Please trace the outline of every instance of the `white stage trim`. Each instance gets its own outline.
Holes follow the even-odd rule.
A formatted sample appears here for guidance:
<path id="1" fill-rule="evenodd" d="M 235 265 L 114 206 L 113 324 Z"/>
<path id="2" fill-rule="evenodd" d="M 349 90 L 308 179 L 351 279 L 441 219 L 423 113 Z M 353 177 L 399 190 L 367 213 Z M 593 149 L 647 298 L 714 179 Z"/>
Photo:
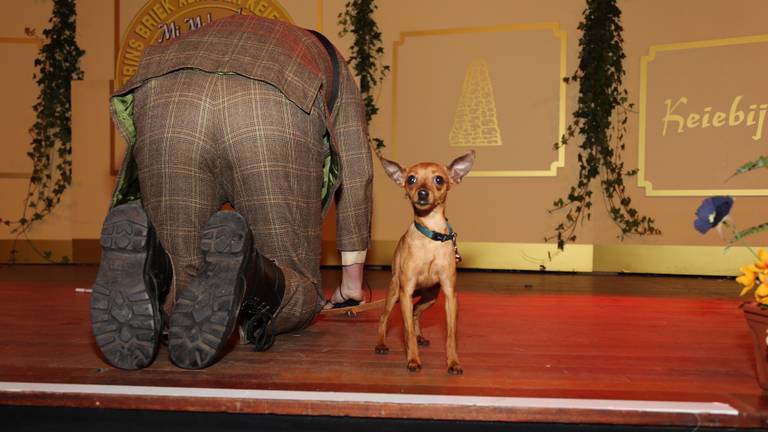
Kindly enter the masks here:
<path id="1" fill-rule="evenodd" d="M 511 408 L 577 409 L 688 414 L 738 415 L 739 411 L 727 404 L 718 402 L 689 402 L 667 401 L 543 398 L 464 396 L 415 394 L 366 393 L 344 392 L 261 390 L 177 387 L 104 385 L 6 382 L 0 382 L 0 392 L 70 394 L 114 395 L 125 396 L 149 396 L 256 400 L 292 400 L 316 402 L 328 402 L 379 403 L 409 405 L 425 404 L 470 407 Z"/>

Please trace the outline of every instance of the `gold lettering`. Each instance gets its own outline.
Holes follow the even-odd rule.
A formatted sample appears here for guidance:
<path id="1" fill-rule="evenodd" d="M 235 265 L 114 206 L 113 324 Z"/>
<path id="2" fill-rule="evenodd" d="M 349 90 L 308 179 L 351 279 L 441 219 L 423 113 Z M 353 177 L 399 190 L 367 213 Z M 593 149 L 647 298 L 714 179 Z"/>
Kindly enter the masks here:
<path id="1" fill-rule="evenodd" d="M 140 41 L 132 39 L 130 39 L 128 43 L 129 47 L 139 50 L 140 50 L 144 48 L 144 44 Z"/>
<path id="2" fill-rule="evenodd" d="M 162 0 L 161 3 L 166 13 L 170 13 L 174 11 L 175 11 L 175 7 L 174 7 L 170 4 L 170 0 Z"/>
<path id="3" fill-rule="evenodd" d="M 161 4 L 154 4 L 152 7 L 152 12 L 153 10 L 158 21 L 159 21 L 167 17 L 168 15 L 166 11 Z"/>
<path id="4" fill-rule="evenodd" d="M 716 112 L 713 117 L 713 119 L 712 123 L 714 127 L 720 127 L 724 125 L 727 117 L 725 113 L 723 112 Z"/>
<path id="5" fill-rule="evenodd" d="M 745 115 L 743 111 L 739 110 L 737 111 L 738 106 L 743 96 L 739 95 L 733 100 L 729 113 L 728 122 L 729 126 L 736 126 L 740 124 L 744 119 Z M 738 116 L 738 120 L 734 119 Z"/>
<path id="6" fill-rule="evenodd" d="M 714 112 L 711 106 L 705 107 L 701 113 L 694 113 L 680 114 L 676 113 L 680 105 L 688 104 L 688 98 L 682 96 L 673 104 L 671 99 L 665 100 L 666 114 L 662 119 L 663 123 L 662 137 L 667 135 L 667 129 L 676 127 L 678 133 L 683 133 L 687 129 L 729 126 L 730 127 L 742 125 L 756 128 L 751 138 L 759 141 L 763 136 L 768 109 L 768 103 L 748 105 L 748 110 L 743 110 L 739 107 L 744 96 L 740 95 L 735 97 L 730 105 L 728 113 L 719 111 Z"/>
<path id="7" fill-rule="evenodd" d="M 686 122 L 686 126 L 689 128 L 695 128 L 699 126 L 699 121 L 701 116 L 697 114 L 691 113 L 688 117 Z"/>
<path id="8" fill-rule="evenodd" d="M 142 24 L 138 24 L 134 31 L 145 39 L 148 39 L 150 35 L 150 31 L 147 27 Z"/>
<path id="9" fill-rule="evenodd" d="M 768 104 L 761 104 L 759 108 L 760 108 L 759 114 L 759 118 L 756 131 L 754 135 L 752 136 L 753 140 L 759 140 L 762 136 L 765 118 L 766 116 L 766 112 L 768 109 Z"/>
<path id="10" fill-rule="evenodd" d="M 129 35 L 120 48 L 119 57 L 122 61 L 116 68 L 116 79 L 119 83 L 123 84 L 134 74 L 147 46 L 170 34 L 169 29 L 171 25 L 176 25 L 177 20 L 182 21 L 190 14 L 195 15 L 191 18 L 201 22 L 207 18 L 208 23 L 214 20 L 214 15 L 228 15 L 228 12 L 254 15 L 281 20 L 288 18 L 281 11 L 280 7 L 272 0 L 144 0 L 145 5 L 133 19 L 132 26 L 129 30 Z M 223 9 L 228 11 L 212 13 L 208 9 Z M 175 35 L 179 36 L 180 32 L 176 31 Z"/>
<path id="11" fill-rule="evenodd" d="M 688 99 L 682 96 L 673 107 L 671 99 L 667 99 L 665 103 L 667 107 L 667 113 L 663 119 L 664 125 L 662 133 L 662 136 L 666 136 L 667 130 L 667 126 L 669 121 L 678 121 L 678 133 L 684 132 L 683 128 L 684 124 L 684 119 L 681 115 L 673 114 L 671 113 L 681 104 L 687 104 Z"/>
<path id="12" fill-rule="evenodd" d="M 128 48 L 125 53 L 123 63 L 130 65 L 138 65 L 141 59 L 142 51 L 130 48 Z"/>
<path id="13" fill-rule="evenodd" d="M 749 107 L 750 111 L 747 116 L 747 121 L 746 125 L 751 126 L 755 124 L 755 110 L 757 109 L 757 105 L 756 104 L 754 105 L 750 105 Z"/>
<path id="14" fill-rule="evenodd" d="M 153 29 L 157 28 L 158 22 L 149 15 L 143 17 L 141 21 L 142 23 L 148 27 L 148 28 Z"/>
<path id="15" fill-rule="evenodd" d="M 256 15 L 265 16 L 269 6 L 264 0 L 259 0 L 258 2 L 255 0 L 249 0 L 246 6 L 250 11 Z"/>

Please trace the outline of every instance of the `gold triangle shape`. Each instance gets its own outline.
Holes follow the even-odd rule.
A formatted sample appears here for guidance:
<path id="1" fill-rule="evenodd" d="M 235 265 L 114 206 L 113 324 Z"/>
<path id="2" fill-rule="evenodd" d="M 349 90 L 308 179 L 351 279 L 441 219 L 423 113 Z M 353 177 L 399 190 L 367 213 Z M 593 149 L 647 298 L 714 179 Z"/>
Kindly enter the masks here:
<path id="1" fill-rule="evenodd" d="M 492 83 L 487 62 L 483 59 L 476 59 L 469 64 L 462 87 L 462 93 L 455 112 L 453 125 L 449 134 L 449 145 L 459 147 L 490 146 L 502 146 L 498 122 Z"/>

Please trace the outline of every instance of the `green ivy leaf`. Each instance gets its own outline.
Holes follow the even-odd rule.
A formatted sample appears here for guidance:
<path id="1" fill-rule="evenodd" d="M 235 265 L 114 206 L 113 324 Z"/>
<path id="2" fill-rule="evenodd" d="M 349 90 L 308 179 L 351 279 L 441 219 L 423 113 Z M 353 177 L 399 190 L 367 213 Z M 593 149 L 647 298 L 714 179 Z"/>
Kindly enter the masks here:
<path id="1" fill-rule="evenodd" d="M 745 238 L 759 233 L 764 231 L 768 231 L 768 222 L 739 231 L 733 237 L 728 243 L 729 246 Z"/>
<path id="2" fill-rule="evenodd" d="M 735 173 L 730 176 L 729 179 L 733 177 L 756 169 L 763 168 L 768 168 L 768 156 L 762 156 L 757 159 L 753 161 L 748 162 L 739 167 L 735 172 Z"/>
<path id="3" fill-rule="evenodd" d="M 622 63 L 626 56 L 624 52 L 620 10 L 616 0 L 588 0 L 582 19 L 578 26 L 581 36 L 579 40 L 579 64 L 572 76 L 563 78 L 564 83 L 579 82 L 578 105 L 572 114 L 573 120 L 567 127 L 556 148 L 566 145 L 578 135 L 580 139 L 577 158 L 579 175 L 575 186 L 571 186 L 566 198 L 555 200 L 555 210 L 569 209 L 565 216 L 565 222 L 556 226 L 555 231 L 559 249 L 575 239 L 575 232 L 582 222 L 591 218 L 593 180 L 599 179 L 600 187 L 609 215 L 619 229 L 621 239 L 626 235 L 660 234 L 652 218 L 641 215 L 639 211 L 631 206 L 632 200 L 626 193 L 624 177 L 636 175 L 637 169 L 625 170 L 621 156 L 626 147 L 625 142 L 629 114 L 634 107 L 622 82 L 625 71 Z"/>
<path id="4" fill-rule="evenodd" d="M 369 124 L 379 110 L 375 103 L 374 89 L 385 77 L 390 70 L 389 65 L 380 65 L 380 60 L 384 53 L 381 37 L 381 33 L 376 22 L 373 18 L 374 11 L 378 8 L 374 0 L 350 0 L 345 5 L 345 10 L 338 14 L 338 23 L 341 28 L 338 34 L 342 37 L 349 33 L 354 34 L 354 40 L 350 48 L 350 54 L 348 60 L 359 79 L 359 84 L 365 107 L 366 119 Z M 384 146 L 383 140 L 373 137 L 374 148 L 378 153 Z"/>
<path id="5" fill-rule="evenodd" d="M 39 94 L 33 106 L 35 114 L 35 122 L 29 129 L 30 137 L 30 149 L 27 153 L 33 164 L 32 173 L 29 180 L 29 190 L 25 198 L 24 213 L 16 222 L 2 221 L 6 226 L 17 225 L 12 231 L 18 237 L 29 231 L 34 223 L 42 220 L 49 215 L 52 208 L 60 202 L 60 197 L 71 183 L 71 81 L 85 77 L 80 67 L 80 58 L 86 53 L 77 45 L 76 34 L 76 13 L 75 0 L 52 0 L 52 12 L 48 27 L 42 31 L 43 43 L 33 64 L 35 70 L 33 78 L 39 88 Z M 11 259 L 15 262 L 17 250 L 12 250 Z M 40 210 L 41 203 L 46 203 L 45 210 Z M 27 217 L 30 208 L 32 215 Z"/>

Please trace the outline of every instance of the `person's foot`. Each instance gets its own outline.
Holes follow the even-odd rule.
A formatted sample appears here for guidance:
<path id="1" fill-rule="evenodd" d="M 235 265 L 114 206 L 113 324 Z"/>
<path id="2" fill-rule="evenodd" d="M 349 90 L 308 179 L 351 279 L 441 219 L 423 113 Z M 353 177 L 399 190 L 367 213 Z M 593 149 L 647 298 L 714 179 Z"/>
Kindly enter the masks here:
<path id="1" fill-rule="evenodd" d="M 358 305 L 364 302 L 364 295 L 361 287 L 356 288 L 341 284 L 327 301 L 323 308 L 324 310 Z"/>
<path id="2" fill-rule="evenodd" d="M 90 309 L 92 329 L 97 345 L 108 362 L 114 366 L 123 369 L 139 369 L 149 366 L 154 360 L 158 350 L 163 322 L 160 304 L 170 288 L 172 270 L 169 259 L 162 248 L 139 201 L 133 201 L 111 209 L 106 218 L 102 230 L 100 241 L 102 253 L 99 269 L 93 286 Z"/>
<path id="3" fill-rule="evenodd" d="M 209 218 L 201 237 L 201 246 L 203 261 L 196 278 L 181 290 L 170 317 L 169 338 L 169 349 L 172 362 L 181 368 L 194 369 L 205 368 L 219 359 L 234 329 L 245 291 L 245 271 L 250 257 L 252 240 L 249 228 L 244 218 L 235 211 L 219 211 Z"/>

